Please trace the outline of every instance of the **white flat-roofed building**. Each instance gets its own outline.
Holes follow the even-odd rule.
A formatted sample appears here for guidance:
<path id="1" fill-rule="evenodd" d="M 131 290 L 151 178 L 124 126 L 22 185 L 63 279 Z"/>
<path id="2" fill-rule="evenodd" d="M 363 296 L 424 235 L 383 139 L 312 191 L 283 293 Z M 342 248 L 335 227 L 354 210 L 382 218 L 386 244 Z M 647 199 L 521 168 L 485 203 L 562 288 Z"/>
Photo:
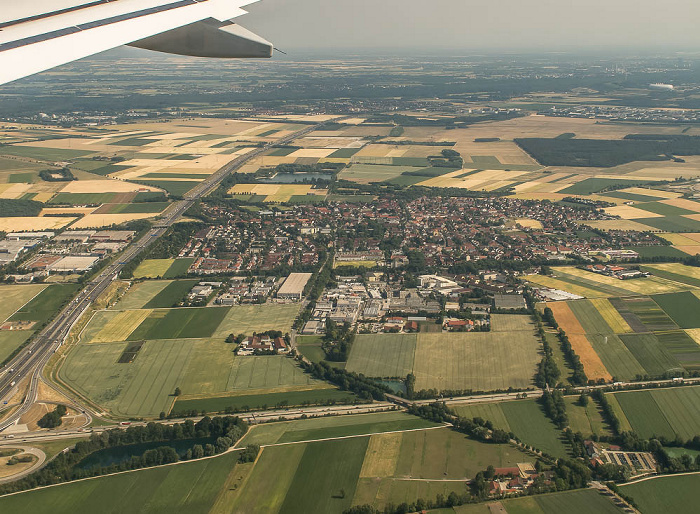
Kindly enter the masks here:
<path id="1" fill-rule="evenodd" d="M 287 277 L 277 294 L 278 299 L 301 300 L 303 296 L 303 292 L 306 285 L 312 276 L 312 273 L 292 273 Z"/>
<path id="2" fill-rule="evenodd" d="M 51 272 L 62 273 L 82 273 L 92 268 L 99 259 L 99 257 L 93 256 L 66 256 L 49 266 L 48 268 Z"/>
<path id="3" fill-rule="evenodd" d="M 11 232 L 6 235 L 6 239 L 11 240 L 37 239 L 42 239 L 46 238 L 49 239 L 54 237 L 55 233 L 51 231 L 46 231 L 42 232 Z"/>

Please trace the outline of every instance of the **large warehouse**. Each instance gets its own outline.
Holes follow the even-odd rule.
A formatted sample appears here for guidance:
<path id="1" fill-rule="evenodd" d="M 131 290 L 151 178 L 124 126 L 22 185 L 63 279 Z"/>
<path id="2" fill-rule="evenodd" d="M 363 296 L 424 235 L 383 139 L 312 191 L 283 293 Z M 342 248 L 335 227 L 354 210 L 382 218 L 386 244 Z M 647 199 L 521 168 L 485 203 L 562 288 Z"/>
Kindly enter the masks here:
<path id="1" fill-rule="evenodd" d="M 281 299 L 300 300 L 302 299 L 304 289 L 313 274 L 309 273 L 292 273 L 287 278 L 277 293 L 277 297 Z"/>

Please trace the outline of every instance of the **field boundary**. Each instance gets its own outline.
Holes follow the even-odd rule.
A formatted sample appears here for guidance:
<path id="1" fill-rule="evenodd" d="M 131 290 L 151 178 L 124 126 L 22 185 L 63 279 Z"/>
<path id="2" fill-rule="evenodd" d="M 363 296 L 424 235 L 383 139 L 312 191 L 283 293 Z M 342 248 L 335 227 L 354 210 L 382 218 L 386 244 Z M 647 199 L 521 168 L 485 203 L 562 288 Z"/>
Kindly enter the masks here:
<path id="1" fill-rule="evenodd" d="M 620 487 L 624 487 L 630 485 L 656 479 L 665 478 L 669 478 L 681 476 L 699 475 L 700 471 L 693 472 L 687 472 L 672 474 L 667 474 L 655 475 L 642 478 L 628 482 L 624 484 L 620 484 Z"/>

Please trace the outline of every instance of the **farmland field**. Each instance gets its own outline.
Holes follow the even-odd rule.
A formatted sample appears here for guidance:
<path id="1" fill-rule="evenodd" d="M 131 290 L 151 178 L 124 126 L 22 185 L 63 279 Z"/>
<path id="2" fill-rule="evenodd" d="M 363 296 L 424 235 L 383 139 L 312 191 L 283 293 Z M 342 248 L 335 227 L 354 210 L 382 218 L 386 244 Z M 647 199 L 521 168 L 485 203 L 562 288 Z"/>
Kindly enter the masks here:
<path id="1" fill-rule="evenodd" d="M 175 278 L 186 275 L 188 270 L 190 266 L 194 260 L 193 258 L 177 258 L 174 262 L 166 272 L 163 276 L 163 278 Z"/>
<path id="2" fill-rule="evenodd" d="M 568 302 L 554 302 L 547 305 L 551 308 L 558 325 L 565 331 L 570 342 L 575 352 L 580 358 L 585 372 L 589 379 L 597 379 L 601 378 L 608 381 L 613 377 L 603 363 L 600 356 L 596 352 L 593 347 L 590 340 L 585 336 L 585 330 L 573 312 Z"/>
<path id="3" fill-rule="evenodd" d="M 654 334 L 624 334 L 618 336 L 643 368 L 647 371 L 648 375 L 653 376 L 659 376 L 668 371 L 675 370 L 680 368 L 680 364 L 673 354 L 662 345 Z"/>
<path id="4" fill-rule="evenodd" d="M 512 388 L 527 388 L 532 386 L 534 374 L 539 357 L 540 343 L 536 338 L 529 316 L 494 315 L 492 321 L 494 328 L 493 332 L 477 333 L 457 333 L 443 334 L 419 333 L 416 347 L 414 371 L 417 390 L 433 388 L 443 390 L 491 390 Z M 499 323 L 503 323 L 505 327 L 515 324 L 509 332 L 498 332 Z"/>
<path id="5" fill-rule="evenodd" d="M 505 500 L 501 502 L 508 514 L 559 514 L 563 513 L 572 514 L 619 514 L 623 511 L 618 509 L 611 501 L 593 489 L 578 490 Z"/>
<path id="6" fill-rule="evenodd" d="M 231 345 L 220 341 L 184 339 L 145 341 L 130 363 L 119 363 L 120 357 L 130 343 L 98 343 L 80 344 L 69 353 L 58 376 L 84 395 L 118 415 L 127 416 L 157 416 L 161 411 L 168 412 L 175 399 L 172 395 L 175 387 L 180 387 L 183 395 L 180 399 L 215 397 L 233 393 L 250 395 L 291 392 L 326 387 L 326 384 L 315 380 L 301 370 L 292 360 L 282 356 L 236 357 Z"/>
<path id="7" fill-rule="evenodd" d="M 668 476 L 660 477 L 634 484 L 622 485 L 621 489 L 623 493 L 632 497 L 644 514 L 666 514 L 670 512 L 684 513 L 696 511 L 700 497 L 700 475 L 695 474 L 686 476 Z"/>
<path id="8" fill-rule="evenodd" d="M 379 413 L 317 418 L 313 419 L 256 425 L 236 446 L 242 448 L 249 444 L 268 445 L 285 442 L 294 442 L 328 438 L 362 435 L 377 433 L 430 428 L 440 426 L 435 423 L 401 412 L 385 412 Z"/>
<path id="9" fill-rule="evenodd" d="M 151 314 L 152 310 L 129 310 L 119 312 L 114 316 L 103 324 L 102 328 L 90 339 L 90 342 L 96 343 L 125 341 L 134 330 Z M 98 324 L 100 317 L 94 319 Z"/>
<path id="10" fill-rule="evenodd" d="M 356 335 L 346 367 L 347 371 L 361 373 L 367 376 L 382 378 L 404 378 L 413 370 L 416 347 L 417 335 L 384 334 L 374 334 L 370 335 Z"/>
<path id="11" fill-rule="evenodd" d="M 145 304 L 158 294 L 172 282 L 164 280 L 150 280 L 142 282 L 133 283 L 125 294 L 116 305 L 114 309 L 124 310 L 137 309 L 143 308 Z"/>
<path id="12" fill-rule="evenodd" d="M 134 278 L 138 279 L 143 278 L 162 278 L 174 262 L 174 259 L 147 259 L 140 264 L 134 272 Z"/>
<path id="13" fill-rule="evenodd" d="M 204 411 L 210 413 L 224 412 L 228 409 L 241 410 L 260 410 L 264 408 L 272 408 L 278 405 L 291 406 L 296 406 L 308 404 L 315 405 L 351 402 L 357 398 L 353 393 L 332 388 L 314 388 L 316 389 L 294 390 L 284 392 L 215 397 L 199 399 L 178 399 L 173 407 L 173 413 L 194 411 L 199 412 Z"/>
<path id="14" fill-rule="evenodd" d="M 166 308 L 171 308 L 177 306 L 178 303 L 182 301 L 187 294 L 198 282 L 197 280 L 178 280 L 170 283 L 143 306 L 147 309 Z"/>
<path id="15" fill-rule="evenodd" d="M 0 296 L 3 300 L 0 304 L 0 323 L 4 322 L 20 308 L 44 290 L 48 286 L 41 284 L 29 284 L 27 285 L 0 285 Z"/>
<path id="16" fill-rule="evenodd" d="M 43 323 L 49 320 L 61 307 L 77 291 L 79 286 L 76 284 L 56 284 L 48 286 L 22 307 L 13 315 L 9 319 L 13 321 L 35 321 Z"/>
<path id="17" fill-rule="evenodd" d="M 685 329 L 700 328 L 700 300 L 696 296 L 689 292 L 682 292 L 680 293 L 656 295 L 651 298 L 665 311 L 678 326 Z"/>
<path id="18" fill-rule="evenodd" d="M 300 307 L 298 303 L 284 304 L 244 305 L 235 306 L 228 310 L 227 314 L 214 333 L 214 337 L 226 338 L 230 333 L 252 335 L 252 332 L 263 332 L 269 330 L 278 330 L 285 332 L 290 330 L 294 320 L 298 314 Z"/>
<path id="19" fill-rule="evenodd" d="M 538 403 L 534 400 L 523 400 L 498 403 L 472 405 L 456 407 L 455 410 L 461 415 L 468 418 L 479 417 L 492 421 L 496 428 L 511 431 L 526 444 L 535 447 L 552 455 L 559 456 L 566 456 L 566 448 L 562 441 L 562 434 L 556 427 L 545 415 Z"/>
<path id="20" fill-rule="evenodd" d="M 0 364 L 6 359 L 30 337 L 34 332 L 30 330 L 26 331 L 16 331 L 0 331 Z"/>
<path id="21" fill-rule="evenodd" d="M 213 307 L 211 308 L 194 308 L 164 309 L 154 310 L 130 335 L 129 340 L 193 338 L 202 338 L 211 337 L 228 312 L 229 308 Z"/>
<path id="22" fill-rule="evenodd" d="M 562 440 L 562 436 L 556 427 L 544 414 L 538 403 L 534 399 L 514 402 L 504 402 L 501 407 L 513 433 L 525 443 L 557 457 L 562 457 L 566 455 L 566 448 Z"/>
<path id="23" fill-rule="evenodd" d="M 156 513 L 163 512 L 181 513 L 208 512 L 214 503 L 238 457 L 235 452 L 214 458 L 196 461 L 184 464 L 159 467 L 90 480 L 81 481 L 0 498 L 0 509 L 4 512 L 31 512 L 37 514 L 46 514 L 92 512 L 115 514 L 126 512 Z"/>
<path id="24" fill-rule="evenodd" d="M 684 440 L 691 439 L 696 435 L 700 435 L 700 412 L 697 408 L 700 397 L 700 387 L 677 387 L 677 388 L 642 391 L 636 391 L 614 394 L 625 416 L 634 431 L 644 438 L 649 438 L 654 435 L 659 436 L 663 435 L 672 439 L 678 434 Z"/>
<path id="25" fill-rule="evenodd" d="M 584 407 L 579 404 L 578 397 L 566 397 L 565 399 L 569 421 L 569 425 L 573 432 L 581 432 L 585 437 L 593 434 L 598 435 L 613 435 L 603 420 L 602 411 L 595 401 L 589 398 L 588 404 Z"/>

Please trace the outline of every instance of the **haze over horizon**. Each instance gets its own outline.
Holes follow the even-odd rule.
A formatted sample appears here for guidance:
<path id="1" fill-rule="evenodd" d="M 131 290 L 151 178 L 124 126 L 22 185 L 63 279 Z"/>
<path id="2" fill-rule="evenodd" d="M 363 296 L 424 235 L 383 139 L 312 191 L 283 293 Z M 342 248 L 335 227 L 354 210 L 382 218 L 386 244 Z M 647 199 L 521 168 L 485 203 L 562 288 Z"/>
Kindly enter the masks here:
<path id="1" fill-rule="evenodd" d="M 603 49 L 607 50 L 662 47 L 693 51 L 700 48 L 700 32 L 696 30 L 696 22 L 700 17 L 700 5 L 681 0 L 654 1 L 648 0 L 589 0 L 585 2 L 564 2 L 557 0 L 470 0 L 459 2 L 455 0 L 433 0 L 429 2 L 414 0 L 355 0 L 351 2 L 320 0 L 262 0 L 245 8 L 251 13 L 240 19 L 241 24 L 267 38 L 283 50 L 313 49 L 354 49 L 365 51 L 373 48 L 403 50 L 420 48 L 426 51 L 444 49 L 483 51 L 562 51 Z"/>

